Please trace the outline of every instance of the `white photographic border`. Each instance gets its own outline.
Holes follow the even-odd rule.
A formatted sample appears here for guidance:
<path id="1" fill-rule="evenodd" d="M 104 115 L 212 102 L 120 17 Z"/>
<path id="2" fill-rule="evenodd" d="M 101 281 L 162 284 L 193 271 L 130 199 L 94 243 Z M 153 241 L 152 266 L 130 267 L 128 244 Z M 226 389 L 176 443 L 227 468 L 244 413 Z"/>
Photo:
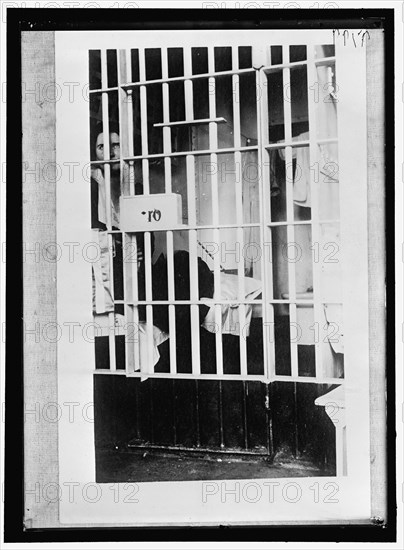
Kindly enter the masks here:
<path id="1" fill-rule="evenodd" d="M 82 415 L 77 414 L 71 423 L 68 415 L 61 416 L 59 424 L 59 486 L 73 492 L 60 500 L 60 521 L 70 525 L 98 523 L 112 525 L 171 525 L 264 524 L 328 522 L 369 522 L 371 518 L 369 440 L 369 363 L 364 350 L 368 343 L 367 244 L 367 199 L 366 160 L 366 77 L 365 48 L 340 48 L 339 55 L 346 60 L 355 58 L 355 74 L 348 70 L 344 71 L 344 62 L 339 63 L 339 85 L 342 90 L 349 88 L 349 81 L 354 75 L 356 84 L 350 91 L 351 108 L 339 114 L 340 155 L 355 151 L 354 162 L 347 163 L 346 170 L 357 186 L 344 190 L 349 195 L 350 209 L 342 214 L 342 227 L 356 237 L 343 240 L 344 254 L 350 266 L 350 285 L 344 287 L 344 295 L 349 297 L 345 318 L 345 349 L 349 351 L 354 368 L 347 366 L 345 382 L 349 473 L 348 477 L 295 478 L 280 479 L 167 482 L 127 484 L 95 484 L 95 461 L 93 424 L 89 420 L 86 408 L 93 402 L 94 347 L 84 337 L 71 340 L 69 332 L 62 332 L 58 344 L 58 384 L 59 402 L 65 404 L 77 403 L 76 410 L 84 409 Z M 180 31 L 56 32 L 56 82 L 88 82 L 87 51 L 92 48 L 123 49 L 137 46 L 152 47 L 160 44 L 176 46 L 185 42 L 197 46 L 220 40 L 227 45 L 234 43 L 258 44 L 270 40 L 306 42 L 317 44 L 333 42 L 332 30 L 304 30 L 205 31 Z M 78 252 L 73 263 L 67 254 L 61 256 L 57 264 L 58 308 L 58 326 L 63 327 L 75 322 L 79 328 L 91 324 L 91 264 Z M 77 250 L 82 252 L 92 240 L 88 224 L 89 192 L 83 180 L 59 181 L 57 192 L 57 229 L 58 243 L 78 243 Z M 88 125 L 81 123 L 79 132 L 72 120 L 85 121 L 88 117 L 88 102 L 84 94 L 73 103 L 62 97 L 56 106 L 56 157 L 58 166 L 64 166 L 73 160 L 83 167 L 90 157 Z M 355 132 L 351 131 L 353 118 L 355 122 Z"/>

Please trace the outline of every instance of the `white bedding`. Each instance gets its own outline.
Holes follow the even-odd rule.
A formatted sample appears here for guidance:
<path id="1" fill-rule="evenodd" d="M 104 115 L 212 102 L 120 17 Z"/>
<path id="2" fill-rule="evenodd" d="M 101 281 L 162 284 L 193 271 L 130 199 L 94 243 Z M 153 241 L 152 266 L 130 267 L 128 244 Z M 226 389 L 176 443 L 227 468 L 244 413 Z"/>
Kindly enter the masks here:
<path id="1" fill-rule="evenodd" d="M 135 335 L 139 344 L 139 352 L 141 379 L 146 381 L 148 373 L 154 372 L 154 366 L 158 363 L 160 356 L 158 346 L 168 339 L 170 335 L 152 325 L 153 350 L 152 348 L 153 358 L 149 361 L 149 349 L 148 344 L 149 338 L 148 327 L 144 321 L 140 321 L 137 333 Z M 202 299 L 207 305 L 212 304 L 201 326 L 209 332 L 214 333 L 218 331 L 215 316 L 215 300 L 232 301 L 238 301 L 238 275 L 220 273 L 220 291 L 215 291 L 213 299 L 207 298 Z M 245 304 L 245 325 L 241 326 L 239 316 L 239 303 L 229 304 L 221 305 L 222 320 L 222 334 L 241 335 L 248 336 L 250 323 L 252 318 L 253 304 Z M 245 300 L 253 300 L 262 292 L 262 282 L 257 279 L 244 277 Z M 337 322 L 337 326 L 342 327 L 341 305 L 327 304 L 324 309 L 324 319 L 325 323 Z M 95 336 L 108 336 L 110 332 L 108 314 L 94 315 Z M 115 335 L 125 335 L 127 331 L 124 315 L 115 314 Z M 331 346 L 336 353 L 343 353 L 343 342 L 342 329 L 337 341 L 330 340 Z"/>
<path id="2" fill-rule="evenodd" d="M 115 314 L 115 321 L 114 332 L 115 336 L 130 334 L 131 338 L 139 343 L 140 370 L 143 372 L 152 372 L 153 369 L 149 360 L 148 339 L 148 328 L 146 322 L 142 321 L 139 322 L 138 330 L 132 326 L 127 326 L 123 315 L 119 314 Z M 109 325 L 109 319 L 108 314 L 94 315 L 94 334 L 96 337 L 105 336 L 109 336 L 111 329 Z M 153 367 L 158 363 L 160 356 L 158 346 L 169 338 L 169 335 L 161 330 L 157 326 L 152 326 L 153 332 L 153 359 L 152 357 Z"/>
<path id="3" fill-rule="evenodd" d="M 215 290 L 213 299 L 204 298 L 207 304 L 212 303 L 212 304 L 201 326 L 210 332 L 215 333 L 219 330 L 216 321 L 214 300 L 228 300 L 237 301 L 239 298 L 239 280 L 237 275 L 222 273 L 220 275 L 220 291 Z M 245 304 L 245 319 L 240 324 L 239 304 L 222 304 L 222 334 L 240 335 L 241 331 L 245 336 L 249 336 L 249 326 L 251 321 L 253 304 Z M 262 291 L 262 282 L 257 279 L 249 277 L 244 277 L 245 300 L 254 300 Z"/>
<path id="4" fill-rule="evenodd" d="M 157 327 L 153 325 L 153 356 L 150 362 L 148 343 L 149 337 L 147 324 L 140 320 L 138 331 L 134 333 L 134 337 L 138 339 L 139 345 L 140 371 L 146 375 L 142 380 L 147 378 L 147 374 L 153 371 L 160 358 L 158 346 L 169 338 L 169 334 L 162 331 Z M 215 317 L 215 300 L 221 300 L 238 301 L 238 276 L 224 273 L 220 273 L 220 291 L 214 291 L 214 299 L 202 298 L 207 305 L 212 304 L 201 326 L 211 333 L 215 333 L 218 329 Z M 222 334 L 228 334 L 249 336 L 249 325 L 251 321 L 253 304 L 245 304 L 245 324 L 239 321 L 239 304 L 222 304 Z M 245 300 L 253 300 L 262 292 L 262 281 L 244 276 Z M 110 332 L 108 314 L 94 315 L 94 322 L 96 326 L 95 336 L 108 336 Z M 115 314 L 115 335 L 124 335 L 127 331 L 124 315 Z"/>

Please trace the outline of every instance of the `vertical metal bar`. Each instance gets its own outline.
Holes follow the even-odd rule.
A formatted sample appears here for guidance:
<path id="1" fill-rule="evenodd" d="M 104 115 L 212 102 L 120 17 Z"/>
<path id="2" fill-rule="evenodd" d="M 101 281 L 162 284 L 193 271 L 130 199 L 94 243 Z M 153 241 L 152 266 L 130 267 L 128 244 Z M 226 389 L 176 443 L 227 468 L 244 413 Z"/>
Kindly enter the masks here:
<path id="1" fill-rule="evenodd" d="M 266 429 L 266 433 L 267 451 L 268 455 L 271 455 L 270 448 L 270 426 L 269 421 L 270 423 L 269 416 L 270 405 L 269 390 L 269 384 L 265 384 L 265 407 Z"/>
<path id="2" fill-rule="evenodd" d="M 152 302 L 152 268 L 151 235 L 148 230 L 144 234 L 145 259 L 144 257 L 145 271 L 145 293 L 146 301 Z M 147 98 L 147 89 L 146 85 L 140 85 L 141 135 L 142 157 L 148 154 Z M 146 305 L 146 312 L 148 363 L 147 368 L 150 372 L 154 372 L 153 358 L 154 350 L 153 321 L 153 309 L 151 303 Z M 150 194 L 149 167 L 149 162 L 147 158 L 142 158 L 143 182 L 143 188 L 144 194 Z M 146 81 L 145 58 L 145 48 L 139 49 L 139 71 L 140 81 Z"/>
<path id="3" fill-rule="evenodd" d="M 134 145 L 133 141 L 134 139 L 133 116 L 133 90 L 129 89 L 127 91 L 127 116 L 128 138 L 128 156 L 131 157 L 134 155 Z M 135 192 L 135 183 L 134 162 L 129 160 L 129 194 L 134 196 Z M 131 50 L 126 50 L 126 60 L 127 82 L 132 82 L 131 57 Z"/>
<path id="4" fill-rule="evenodd" d="M 108 92 L 102 92 L 102 118 L 104 142 L 103 147 L 104 160 L 110 160 L 109 122 L 109 99 Z M 106 198 L 106 222 L 107 230 L 112 230 L 111 201 L 111 168 L 109 163 L 104 163 L 104 170 L 105 190 Z M 108 87 L 107 71 L 107 53 L 104 48 L 101 52 L 101 74 L 102 88 L 104 89 Z"/>
<path id="5" fill-rule="evenodd" d="M 163 82 L 162 87 L 163 115 L 163 123 L 170 123 L 169 89 L 169 82 Z M 166 193 L 171 193 L 172 186 L 171 161 L 170 157 L 164 157 L 165 171 L 165 181 Z M 168 126 L 163 126 L 163 152 L 167 154 L 171 153 L 171 128 Z M 161 51 L 162 67 L 162 79 L 168 79 L 168 51 L 167 47 L 163 47 Z"/>
<path id="6" fill-rule="evenodd" d="M 126 122 L 127 122 L 124 111 L 124 106 L 126 97 L 126 93 L 121 87 L 122 77 L 126 75 L 126 59 L 122 56 L 125 52 L 122 50 L 117 50 L 117 72 L 118 94 L 118 111 L 119 127 L 120 149 L 120 185 L 119 196 L 124 195 L 124 167 L 123 156 L 127 152 L 123 150 L 123 143 L 128 143 L 128 130 Z M 125 271 L 123 263 L 124 253 L 124 236 L 121 232 L 122 252 L 122 258 L 120 268 L 122 269 L 123 285 L 123 299 L 125 304 L 126 285 L 125 284 Z M 124 306 L 125 325 L 127 326 L 126 307 Z M 124 336 L 125 346 L 126 349 L 127 332 Z M 125 356 L 125 370 L 127 365 L 126 354 Z"/>
<path id="7" fill-rule="evenodd" d="M 271 455 L 274 455 L 275 451 L 273 433 L 273 416 L 272 412 L 273 410 L 272 405 L 273 399 L 274 389 L 273 385 L 270 385 L 269 388 L 269 431 L 270 447 Z"/>
<path id="8" fill-rule="evenodd" d="M 266 384 L 266 390 L 265 388 L 266 393 L 265 397 L 266 403 L 266 425 L 267 431 L 266 429 L 267 439 L 267 450 L 268 456 L 272 457 L 274 453 L 273 429 L 272 420 L 272 406 L 273 388 L 273 384 Z"/>
<path id="9" fill-rule="evenodd" d="M 242 381 L 243 393 L 243 422 L 244 442 L 244 446 L 246 450 L 247 450 L 249 446 L 248 443 L 248 424 L 247 413 L 248 415 L 247 408 L 248 386 L 248 382 L 244 380 Z"/>
<path id="10" fill-rule="evenodd" d="M 104 145 L 103 149 L 104 155 L 104 160 L 110 160 L 109 125 L 109 103 L 108 92 L 102 92 L 102 113 L 103 129 Z M 105 205 L 106 211 L 106 224 L 108 232 L 112 230 L 111 199 L 111 168 L 109 163 L 104 163 L 104 175 L 106 203 Z M 114 312 L 108 312 L 109 330 L 109 343 L 110 369 L 116 371 L 115 320 L 115 316 Z M 110 280 L 110 289 L 112 297 L 114 297 L 113 279 L 113 238 L 110 232 L 107 234 L 108 244 Z M 104 48 L 101 52 L 101 73 L 102 89 L 108 88 L 107 67 L 107 53 Z"/>
<path id="11" fill-rule="evenodd" d="M 223 356 L 222 333 L 222 304 L 215 304 L 215 324 L 216 372 L 219 376 L 223 374 Z M 211 172 L 212 218 L 212 226 L 219 226 L 219 196 L 218 177 L 217 170 L 213 169 Z M 209 116 L 211 119 L 216 118 L 216 77 L 209 77 Z M 214 256 L 214 292 L 216 296 L 221 297 L 220 255 L 217 252 Z M 209 125 L 209 149 L 213 150 L 217 150 L 218 146 L 218 138 L 217 123 L 211 122 Z M 209 73 L 214 73 L 214 49 L 211 45 L 208 49 L 208 69 Z M 210 159 L 211 167 L 214 168 L 218 167 L 218 157 L 216 153 L 210 153 Z M 216 227 L 213 231 L 213 238 L 215 243 L 220 243 L 220 230 Z"/>
<path id="12" fill-rule="evenodd" d="M 129 155 L 129 150 L 128 145 L 131 132 L 129 131 L 128 108 L 128 93 L 121 86 L 123 82 L 128 82 L 127 75 L 127 58 L 128 50 L 120 50 L 117 54 L 117 60 L 118 68 L 117 72 L 118 76 L 118 93 L 119 107 L 118 111 L 119 119 L 120 153 L 120 195 L 125 195 L 129 194 L 129 179 L 127 176 L 125 169 L 124 157 Z"/>
<path id="13" fill-rule="evenodd" d="M 294 402 L 294 422 L 295 430 L 294 434 L 295 436 L 294 440 L 295 448 L 295 457 L 299 457 L 300 453 L 299 448 L 299 420 L 298 409 L 297 388 L 297 382 L 293 382 Z"/>
<path id="14" fill-rule="evenodd" d="M 128 152 L 126 148 L 129 140 L 127 113 L 127 94 L 121 87 L 122 82 L 127 82 L 127 50 L 120 50 L 117 53 L 117 69 L 119 96 L 118 95 L 119 107 L 118 112 L 119 118 L 120 152 L 121 150 L 120 161 L 120 195 L 125 194 L 124 185 L 124 165 L 123 158 Z M 128 341 L 132 334 L 133 316 L 132 314 L 133 310 L 127 305 L 128 299 L 128 294 L 132 292 L 127 290 L 128 282 L 127 266 L 124 261 L 126 256 L 125 252 L 127 249 L 127 235 L 122 232 L 122 259 L 124 294 L 124 308 L 126 332 L 125 335 L 125 369 L 127 373 L 133 372 L 134 368 L 134 358 L 132 342 Z"/>
<path id="15" fill-rule="evenodd" d="M 123 268 L 124 294 L 125 329 L 125 368 L 127 375 L 135 370 L 134 351 L 134 343 L 131 339 L 131 337 L 135 338 L 134 333 L 134 318 L 133 313 L 134 307 L 128 304 L 132 299 L 132 289 L 129 288 L 132 275 L 127 273 L 127 270 L 132 268 L 130 264 L 125 263 L 126 250 L 128 249 L 128 243 L 130 243 L 130 239 L 126 233 L 122 233 Z"/>
<path id="16" fill-rule="evenodd" d="M 271 46 L 267 46 L 266 51 L 266 64 L 267 66 L 271 66 L 272 65 L 272 61 Z"/>
<path id="17" fill-rule="evenodd" d="M 190 276 L 190 302 L 199 300 L 199 294 L 198 290 L 199 286 L 198 276 L 197 253 L 197 230 L 189 230 L 189 254 Z M 200 345 L 199 322 L 199 306 L 191 303 L 191 321 L 192 355 L 192 370 L 193 374 L 200 374 Z M 195 199 L 195 157 L 192 155 L 187 155 L 186 159 L 187 171 L 188 195 L 188 210 L 189 222 L 192 226 L 196 224 Z"/>
<path id="18" fill-rule="evenodd" d="M 153 309 L 152 302 L 153 298 L 152 293 L 152 264 L 151 241 L 151 237 L 150 232 L 146 232 L 144 237 L 145 249 L 145 291 L 146 289 L 145 295 L 147 303 L 146 308 L 147 341 L 147 357 L 148 359 L 147 372 L 154 372 L 153 356 L 154 354 L 154 341 L 153 318 Z"/>
<path id="19" fill-rule="evenodd" d="M 154 444 L 154 409 L 153 388 L 153 378 L 150 378 L 150 427 L 151 443 Z"/>
<path id="20" fill-rule="evenodd" d="M 307 75 L 308 97 L 309 131 L 310 166 L 314 166 L 318 162 L 317 147 L 317 118 L 316 114 L 317 110 L 314 94 L 311 93 L 314 85 L 318 82 L 317 71 L 315 64 L 315 46 L 307 45 Z M 315 248 L 313 245 L 313 288 L 314 310 L 314 321 L 320 329 L 314 333 L 319 335 L 319 341 L 315 343 L 315 368 L 316 376 L 319 380 L 327 374 L 324 371 L 322 343 L 324 339 L 323 325 L 322 321 L 323 317 L 321 298 L 321 264 L 316 259 L 314 255 Z M 321 243 L 320 233 L 319 212 L 319 182 L 315 180 L 319 170 L 310 170 L 311 200 L 312 236 L 312 243 Z"/>
<path id="21" fill-rule="evenodd" d="M 220 447 L 223 448 L 225 447 L 224 436 L 223 415 L 223 399 L 222 384 L 222 380 L 219 380 L 219 404 L 218 402 L 219 408 L 218 406 L 219 412 L 219 423 L 220 443 Z"/>
<path id="22" fill-rule="evenodd" d="M 130 234 L 122 233 L 123 240 L 124 286 L 125 290 L 124 297 L 125 302 L 126 324 L 125 346 L 126 352 L 126 371 L 129 373 L 140 370 L 139 322 L 139 315 L 137 303 L 138 299 L 138 283 L 137 262 L 132 260 L 137 257 L 137 244 L 136 235 Z"/>
<path id="23" fill-rule="evenodd" d="M 168 300 L 175 300 L 174 273 L 174 256 L 173 231 L 167 231 L 166 240 L 167 238 L 167 260 L 168 282 Z M 168 305 L 169 315 L 169 338 L 170 360 L 170 373 L 177 373 L 176 352 L 176 324 L 175 305 Z"/>
<path id="24" fill-rule="evenodd" d="M 169 230 L 166 233 L 167 259 L 168 297 L 169 300 L 175 300 L 174 271 L 174 250 L 173 231 Z M 175 305 L 168 305 L 169 321 L 169 333 L 170 373 L 177 373 L 176 352 L 176 328 Z M 172 175 L 171 156 L 164 157 L 165 189 L 166 193 L 172 193 Z M 162 84 L 163 106 L 163 122 L 170 122 L 169 99 L 169 85 L 167 81 Z M 171 127 L 163 127 L 163 150 L 164 154 L 171 154 Z M 162 50 L 162 79 L 168 79 L 168 50 L 165 46 Z"/>
<path id="25" fill-rule="evenodd" d="M 196 429 L 197 443 L 197 447 L 200 447 L 201 443 L 200 438 L 200 428 L 199 407 L 199 384 L 198 379 L 195 379 L 195 419 Z"/>
<path id="26" fill-rule="evenodd" d="M 135 394 L 136 404 L 136 435 L 137 439 L 141 439 L 140 427 L 140 423 L 139 421 L 141 408 L 140 405 L 140 386 L 141 382 L 139 378 L 135 379 L 135 385 L 136 391 L 135 389 L 136 395 Z"/>
<path id="27" fill-rule="evenodd" d="M 172 392 L 173 412 L 173 437 L 174 445 L 178 444 L 177 443 L 177 421 L 176 400 L 176 387 L 175 385 L 176 381 L 173 377 L 172 382 Z"/>
<path id="28" fill-rule="evenodd" d="M 321 464 L 324 469 L 327 467 L 328 463 L 328 455 L 327 457 L 328 446 L 324 446 L 321 451 Z M 316 399 L 327 392 L 327 385 L 323 384 L 316 384 Z M 325 426 L 322 422 L 321 438 L 326 442 L 327 440 L 327 436 Z M 319 411 L 319 418 L 321 419 L 326 416 L 325 409 L 326 408 L 318 407 Z"/>
<path id="29" fill-rule="evenodd" d="M 139 313 L 138 306 L 136 305 L 139 296 L 138 291 L 138 283 L 137 244 L 137 237 L 133 234 L 130 238 L 131 245 L 128 248 L 130 252 L 134 251 L 133 258 L 137 259 L 134 261 L 130 260 L 131 278 L 131 287 L 133 304 L 133 319 L 135 335 L 134 338 L 134 367 L 137 372 L 141 369 L 140 360 L 139 325 Z"/>
<path id="30" fill-rule="evenodd" d="M 195 159 L 194 155 L 187 155 L 186 158 L 187 182 L 188 184 L 188 213 L 189 223 L 192 227 L 196 225 L 196 210 L 195 177 Z"/>
<path id="31" fill-rule="evenodd" d="M 140 85 L 140 106 L 141 128 L 141 140 L 142 156 L 146 156 L 148 153 L 148 141 L 147 106 L 147 85 Z M 147 158 L 142 158 L 143 182 L 143 186 L 144 194 L 150 194 L 149 171 L 149 162 Z M 139 48 L 139 73 L 140 81 L 144 82 L 146 80 L 145 61 L 145 48 Z"/>
<path id="32" fill-rule="evenodd" d="M 197 221 L 196 212 L 195 171 L 195 156 L 191 154 L 186 156 L 187 189 L 188 205 L 188 221 L 191 226 L 196 226 Z M 190 300 L 193 301 L 199 300 L 199 288 L 197 260 L 198 256 L 197 251 L 197 231 L 192 228 L 189 232 L 189 252 L 190 274 Z M 200 355 L 199 314 L 199 306 L 196 304 L 191 304 L 191 328 L 192 350 L 192 374 L 200 374 Z M 185 104 L 186 120 L 193 121 L 193 84 L 191 80 L 185 80 L 184 84 L 185 88 Z M 184 49 L 184 76 L 192 76 L 192 68 L 191 49 L 188 47 Z"/>
<path id="33" fill-rule="evenodd" d="M 241 134 L 240 111 L 239 96 L 235 95 L 234 91 L 239 92 L 239 75 L 235 73 L 232 77 L 232 85 L 233 95 L 232 99 L 233 109 L 234 144 L 235 152 L 234 154 L 235 168 L 236 217 L 237 227 L 237 238 L 241 252 L 237 268 L 238 278 L 238 296 L 240 302 L 238 306 L 240 330 L 239 338 L 240 350 L 240 373 L 242 377 L 247 377 L 247 350 L 245 334 L 244 330 L 246 322 L 245 289 L 245 282 L 244 255 L 244 231 L 242 227 L 243 221 L 243 199 L 242 162 L 240 149 L 241 147 Z M 232 64 L 233 70 L 237 70 L 239 65 L 238 60 L 238 48 L 233 46 L 232 49 Z"/>
<path id="34" fill-rule="evenodd" d="M 268 83 L 266 74 L 261 70 L 256 71 L 256 89 L 261 91 L 257 103 L 257 133 L 261 145 L 258 149 L 258 165 L 263 168 L 258 171 L 259 183 L 258 181 L 260 209 L 260 236 L 263 247 L 263 268 L 262 272 L 263 282 L 262 294 L 263 304 L 263 341 L 264 363 L 265 374 L 270 382 L 275 375 L 275 344 L 272 336 L 272 332 L 274 325 L 274 313 L 273 306 L 269 301 L 274 298 L 273 287 L 272 258 L 272 241 L 271 230 L 266 223 L 271 221 L 270 199 L 270 176 L 269 163 L 264 161 L 269 160 L 269 155 L 265 147 L 269 140 L 268 92 L 267 91 Z"/>
<path id="35" fill-rule="evenodd" d="M 184 79 L 185 105 L 185 115 L 186 121 L 190 122 L 194 120 L 193 99 L 193 82 L 189 79 Z M 184 76 L 186 77 L 192 75 L 192 66 L 191 47 L 185 47 L 183 51 L 184 51 Z"/>
<path id="36" fill-rule="evenodd" d="M 137 243 L 136 236 L 122 233 L 123 268 L 125 315 L 126 329 L 125 344 L 126 370 L 128 374 L 136 370 L 140 370 L 139 323 L 139 316 L 137 303 L 138 297 L 138 279 L 136 258 L 137 254 Z M 130 162 L 129 173 L 125 170 L 123 158 L 126 155 L 133 156 L 133 127 L 132 94 L 121 89 L 121 83 L 131 82 L 131 53 L 129 49 L 119 52 L 118 61 L 119 111 L 121 150 L 120 168 L 121 184 L 121 195 L 134 194 L 134 165 Z M 128 176 L 129 181 L 125 180 Z"/>
<path id="37" fill-rule="evenodd" d="M 294 218 L 293 183 L 293 164 L 292 147 L 289 146 L 285 148 L 286 188 L 287 230 L 287 239 L 288 245 L 295 242 L 295 232 L 293 222 Z M 287 96 L 285 91 L 290 89 L 290 68 L 283 68 L 283 91 L 284 123 L 285 139 L 288 143 L 292 140 L 292 126 L 291 103 Z M 289 297 L 291 302 L 289 307 L 290 327 L 297 329 L 296 294 L 296 277 L 295 262 L 288 260 Z M 298 377 L 298 354 L 297 343 L 291 336 L 290 340 L 291 358 L 291 373 L 293 377 Z M 283 63 L 289 63 L 289 45 L 283 46 Z"/>

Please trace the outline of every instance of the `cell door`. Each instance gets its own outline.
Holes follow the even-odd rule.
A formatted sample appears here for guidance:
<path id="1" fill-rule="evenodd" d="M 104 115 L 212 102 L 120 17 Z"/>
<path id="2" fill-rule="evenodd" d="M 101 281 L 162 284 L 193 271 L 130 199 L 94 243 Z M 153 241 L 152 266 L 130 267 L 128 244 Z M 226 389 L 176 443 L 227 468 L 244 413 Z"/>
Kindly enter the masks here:
<path id="1" fill-rule="evenodd" d="M 110 279 L 116 284 L 110 286 L 109 323 L 116 324 L 116 306 L 121 306 L 125 337 L 125 374 L 131 376 L 256 379 L 267 379 L 266 349 L 262 332 L 263 323 L 257 330 L 254 360 L 249 358 L 248 339 L 252 319 L 262 319 L 264 258 L 263 252 L 262 189 L 258 167 L 260 155 L 256 93 L 259 74 L 252 66 L 252 47 L 209 47 L 139 49 L 90 52 L 90 66 L 100 65 L 101 79 L 91 91 L 91 113 L 94 119 L 94 133 L 101 117 L 105 135 L 110 133 L 108 126 L 120 127 L 121 155 L 119 161 L 112 158 L 104 143 L 103 174 L 99 179 L 105 184 L 105 219 L 107 245 L 109 252 Z M 117 364 L 117 335 L 109 333 L 109 368 L 113 371 L 123 369 L 123 363 Z M 158 347 L 168 339 L 168 355 L 162 359 Z M 123 205 L 125 210 L 122 227 L 118 227 L 117 213 Z M 120 271 L 115 250 L 120 244 L 123 267 Z M 120 174 L 119 189 L 110 184 L 119 168 Z M 136 197 L 127 214 L 126 197 Z M 100 161 L 93 160 L 94 172 L 100 172 Z M 175 214 L 167 225 L 166 217 L 171 213 Z M 117 195 L 124 196 L 124 201 L 113 200 Z M 132 219 L 138 214 L 139 226 Z M 225 335 L 231 344 L 222 342 Z"/>
<path id="2" fill-rule="evenodd" d="M 94 174 L 102 181 L 95 216 L 105 223 L 111 273 L 110 300 L 123 311 L 127 320 L 125 374 L 171 375 L 263 377 L 270 380 L 275 376 L 304 376 L 334 382 L 343 375 L 342 300 L 340 289 L 339 171 L 337 133 L 337 87 L 334 45 L 297 45 L 269 46 L 261 52 L 247 46 L 112 50 L 90 52 L 90 66 L 100 65 L 100 80 L 90 92 L 93 135 L 101 123 L 106 134 L 115 129 L 120 133 L 120 158 L 113 157 L 106 141 L 103 160 L 93 160 Z M 153 357 L 153 307 L 165 335 L 169 334 L 169 371 L 157 373 L 148 359 L 141 369 L 141 357 Z M 176 365 L 176 306 L 185 307 L 182 328 L 189 323 L 193 338 L 188 369 Z M 252 318 L 260 318 L 265 331 L 259 368 L 248 367 L 247 339 Z M 130 232 L 119 226 L 120 196 L 151 197 L 139 212 L 139 226 L 127 216 Z M 201 358 L 199 336 L 200 319 L 205 330 L 215 335 L 215 368 L 208 374 Z M 223 334 L 238 336 L 239 372 L 229 373 L 223 365 Z M 276 318 L 289 317 L 289 359 L 276 362 Z M 182 287 L 174 270 L 174 255 L 181 251 L 186 252 L 182 278 L 188 277 Z M 312 346 L 310 366 L 299 369 L 299 345 Z M 116 340 L 109 334 L 110 369 L 116 371 Z M 144 337 L 136 329 L 141 306 Z M 177 210 L 168 225 L 164 218 L 172 209 Z M 137 247 L 143 259 L 141 272 L 137 258 Z M 332 325 L 324 340 L 324 325 Z M 163 267 L 152 271 L 159 259 Z M 105 198 L 100 195 L 105 182 Z"/>
<path id="3" fill-rule="evenodd" d="M 90 138 L 95 148 L 102 128 L 104 137 L 102 157 L 92 158 L 94 228 L 103 254 L 94 269 L 94 318 L 101 328 L 96 343 L 96 374 L 118 374 L 141 379 L 210 380 L 242 382 L 244 403 L 249 382 L 317 384 L 320 397 L 331 385 L 344 386 L 344 256 L 341 252 L 341 218 L 344 211 L 338 133 L 344 127 L 339 119 L 341 103 L 339 93 L 339 58 L 344 76 L 349 60 L 346 54 L 337 55 L 334 42 L 284 40 L 271 42 L 269 35 L 262 45 L 244 43 L 193 45 L 191 40 L 181 45 L 90 50 Z M 341 392 L 333 398 L 345 402 Z M 248 421 L 244 418 L 244 429 L 248 433 Z"/>

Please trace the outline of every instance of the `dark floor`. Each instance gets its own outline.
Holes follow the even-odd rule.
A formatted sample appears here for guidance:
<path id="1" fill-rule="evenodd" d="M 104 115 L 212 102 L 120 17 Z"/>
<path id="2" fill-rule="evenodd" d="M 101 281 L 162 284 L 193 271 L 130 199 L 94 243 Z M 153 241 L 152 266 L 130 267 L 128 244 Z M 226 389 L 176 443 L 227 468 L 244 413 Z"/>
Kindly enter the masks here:
<path id="1" fill-rule="evenodd" d="M 326 476 L 334 474 L 317 467 L 307 460 L 280 456 L 271 463 L 262 458 L 229 455 L 205 454 L 166 453 L 153 451 L 97 450 L 97 483 L 119 482 L 187 481 L 200 480 L 271 478 Z"/>

